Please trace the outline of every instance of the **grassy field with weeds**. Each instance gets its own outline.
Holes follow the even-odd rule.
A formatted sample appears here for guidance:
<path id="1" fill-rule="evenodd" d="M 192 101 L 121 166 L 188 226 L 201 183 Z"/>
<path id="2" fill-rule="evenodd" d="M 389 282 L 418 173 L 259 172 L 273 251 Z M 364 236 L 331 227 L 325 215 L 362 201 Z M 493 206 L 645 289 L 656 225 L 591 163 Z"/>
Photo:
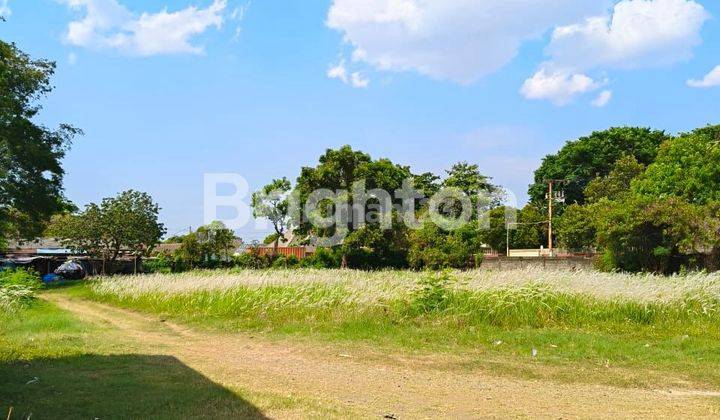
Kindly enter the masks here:
<path id="1" fill-rule="evenodd" d="M 397 271 L 361 272 L 344 270 L 246 271 L 241 270 L 101 279 L 72 289 L 69 294 L 169 318 L 203 328 L 227 331 L 257 331 L 278 336 L 293 336 L 337 342 L 351 342 L 417 351 L 480 354 L 478 362 L 512 358 L 529 361 L 507 368 L 507 363 L 497 368 L 532 376 L 536 365 L 587 370 L 595 379 L 620 385 L 647 386 L 683 383 L 714 389 L 720 388 L 720 276 L 701 274 L 671 277 L 583 272 L 558 272 L 529 270 L 498 272 L 473 271 L 430 274 Z M 611 366 L 626 370 L 629 374 L 606 376 L 602 368 Z M 569 380 L 584 380 L 561 368 L 557 376 Z"/>

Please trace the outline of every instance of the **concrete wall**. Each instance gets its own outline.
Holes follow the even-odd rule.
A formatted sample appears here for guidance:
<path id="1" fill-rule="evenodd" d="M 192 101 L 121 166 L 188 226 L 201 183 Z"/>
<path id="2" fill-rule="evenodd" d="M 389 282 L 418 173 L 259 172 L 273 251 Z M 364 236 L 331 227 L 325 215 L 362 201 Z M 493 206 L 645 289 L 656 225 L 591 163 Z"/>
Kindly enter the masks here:
<path id="1" fill-rule="evenodd" d="M 485 258 L 480 268 L 486 270 L 510 270 L 530 268 L 554 269 L 561 270 L 594 270 L 594 259 L 589 257 L 570 257 L 548 258 L 517 258 L 497 257 L 495 258 Z"/>

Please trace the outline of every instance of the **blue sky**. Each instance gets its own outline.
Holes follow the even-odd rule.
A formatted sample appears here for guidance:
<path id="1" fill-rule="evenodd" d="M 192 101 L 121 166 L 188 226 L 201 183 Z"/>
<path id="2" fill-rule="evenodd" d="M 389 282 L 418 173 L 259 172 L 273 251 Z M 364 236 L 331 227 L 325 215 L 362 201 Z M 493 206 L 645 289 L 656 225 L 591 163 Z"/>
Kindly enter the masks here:
<path id="1" fill-rule="evenodd" d="M 720 66 L 720 3 L 708 0 L 547 0 L 538 10 L 537 1 L 491 2 L 419 0 L 252 1 L 216 0 L 0 0 L 8 20 L 0 26 L 1 39 L 13 41 L 33 56 L 57 60 L 56 89 L 45 102 L 41 122 L 51 125 L 67 121 L 85 130 L 65 159 L 67 196 L 80 206 L 130 188 L 150 192 L 163 208 L 162 217 L 170 233 L 202 222 L 203 174 L 207 172 L 241 173 L 255 189 L 275 177 L 296 178 L 301 166 L 312 165 L 326 148 L 348 144 L 374 155 L 412 166 L 413 170 L 441 172 L 460 159 L 479 164 L 483 171 L 524 200 L 530 177 L 544 155 L 555 151 L 566 141 L 596 130 L 618 125 L 650 126 L 674 133 L 720 121 L 717 111 L 720 98 Z M 238 233 L 251 239 L 264 236 L 249 226 Z"/>

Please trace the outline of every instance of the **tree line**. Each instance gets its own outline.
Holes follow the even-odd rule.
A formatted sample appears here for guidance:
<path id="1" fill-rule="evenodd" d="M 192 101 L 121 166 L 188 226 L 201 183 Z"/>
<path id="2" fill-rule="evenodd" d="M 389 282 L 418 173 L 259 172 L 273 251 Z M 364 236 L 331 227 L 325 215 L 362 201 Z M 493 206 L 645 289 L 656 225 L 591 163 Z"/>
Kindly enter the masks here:
<path id="1" fill-rule="evenodd" d="M 403 219 L 408 213 L 395 210 L 405 204 L 398 197 L 392 198 L 393 211 L 358 225 L 348 218 L 331 226 L 319 226 L 307 218 L 294 219 L 290 213 L 289 196 L 305 205 L 315 190 L 351 191 L 356 181 L 363 180 L 368 189 L 399 190 L 409 178 L 415 190 L 430 198 L 442 188 L 459 191 L 477 207 L 478 196 L 496 196 L 503 191 L 476 165 L 465 162 L 456 163 L 443 174 L 417 173 L 386 158 L 376 159 L 349 146 L 326 150 L 315 165 L 302 168 L 294 183 L 286 178 L 275 179 L 251 197 L 255 216 L 269 219 L 275 229 L 266 242 L 277 248 L 280 239 L 291 229 L 298 245 L 313 244 L 313 239 L 342 233 L 342 242 L 320 250 L 304 263 L 273 254 L 230 255 L 236 244 L 234 234 L 221 224 L 212 224 L 175 240 L 182 245 L 177 252 L 165 256 L 177 270 L 225 264 L 253 267 L 302 265 L 320 267 L 441 269 L 446 267 L 469 268 L 481 264 L 486 249 L 537 248 L 548 242 L 547 182 L 554 179 L 566 202 L 557 204 L 552 220 L 557 232 L 553 244 L 567 250 L 597 252 L 599 269 L 672 273 L 692 269 L 718 269 L 720 255 L 720 126 L 708 126 L 674 136 L 651 128 L 615 127 L 571 141 L 556 153 L 545 157 L 529 188 L 530 203 L 517 210 L 517 222 L 508 227 L 507 210 L 500 200 L 487 202 L 487 214 L 473 213 L 468 223 L 456 229 L 446 229 L 426 217 L 432 204 L 423 199 L 412 203 L 413 226 Z M 79 210 L 62 193 L 63 169 L 61 163 L 74 138 L 83 131 L 67 123 L 51 129 L 33 121 L 41 110 L 40 100 L 51 92 L 55 63 L 34 59 L 12 44 L 0 41 L 0 248 L 11 238 L 34 238 L 43 234 L 59 238 L 68 246 L 103 259 L 111 266 L 122 255 L 148 256 L 167 232 L 158 219 L 159 207 L 147 193 L 130 190 Z M 356 204 L 352 195 L 340 197 L 365 213 L 373 214 L 376 203 L 372 199 Z M 332 211 L 333 200 L 320 201 L 314 216 L 325 217 Z M 444 205 L 442 211 L 450 215 L 460 212 L 455 202 Z"/>

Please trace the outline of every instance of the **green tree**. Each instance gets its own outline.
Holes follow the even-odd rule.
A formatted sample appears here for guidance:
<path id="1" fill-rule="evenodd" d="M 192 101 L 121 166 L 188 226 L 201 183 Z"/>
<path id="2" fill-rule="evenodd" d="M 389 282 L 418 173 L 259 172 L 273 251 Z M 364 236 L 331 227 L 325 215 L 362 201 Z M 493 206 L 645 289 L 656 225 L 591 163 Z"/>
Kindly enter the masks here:
<path id="1" fill-rule="evenodd" d="M 252 204 L 254 217 L 259 218 L 267 218 L 273 226 L 275 234 L 273 242 L 273 254 L 276 255 L 279 241 L 284 235 L 290 221 L 288 194 L 291 189 L 291 185 L 290 181 L 283 177 L 282 179 L 276 179 L 252 195 Z"/>
<path id="2" fill-rule="evenodd" d="M 230 261 L 230 251 L 234 250 L 236 238 L 234 232 L 226 227 L 221 221 L 214 221 L 209 224 L 198 228 L 196 235 L 201 245 L 202 260 L 207 262 L 225 260 L 223 261 Z"/>
<path id="3" fill-rule="evenodd" d="M 614 164 L 612 169 L 607 176 L 596 178 L 589 183 L 584 193 L 588 203 L 594 203 L 604 199 L 618 199 L 631 193 L 631 185 L 634 180 L 644 173 L 645 169 L 645 165 L 639 163 L 635 157 L 631 155 L 627 155 L 622 157 Z"/>
<path id="4" fill-rule="evenodd" d="M 647 197 L 679 197 L 690 203 L 703 204 L 713 201 L 720 201 L 720 126 L 713 126 L 700 129 L 665 142 L 660 149 L 656 161 L 650 165 L 634 186 L 635 191 Z"/>
<path id="5" fill-rule="evenodd" d="M 300 205 L 304 208 L 310 195 L 317 190 L 327 190 L 340 193 L 336 200 L 322 200 L 317 211 L 323 216 L 327 216 L 341 203 L 346 204 L 351 211 L 344 223 L 340 222 L 329 228 L 319 228 L 306 219 L 297 221 L 298 232 L 323 237 L 334 236 L 340 229 L 349 236 L 358 229 L 368 224 L 373 225 L 381 224 L 381 220 L 366 220 L 364 216 L 377 214 L 376 207 L 382 204 L 377 197 L 363 196 L 364 202 L 354 203 L 353 189 L 355 182 L 364 182 L 366 190 L 379 189 L 384 190 L 391 194 L 402 187 L 404 180 L 413 178 L 409 168 L 395 164 L 387 159 L 374 160 L 367 154 L 354 150 L 349 146 L 344 146 L 337 150 L 329 149 L 320 157 L 318 165 L 314 167 L 303 167 L 297 182 L 295 193 Z M 342 266 L 348 266 L 347 254 L 342 254 Z"/>
<path id="6" fill-rule="evenodd" d="M 529 203 L 517 212 L 518 224 L 511 237 L 511 247 L 518 249 L 538 249 L 542 246 L 547 244 L 548 231 L 547 214 L 544 209 L 538 207 Z"/>
<path id="7" fill-rule="evenodd" d="M 447 232 L 428 220 L 423 223 L 421 228 L 410 233 L 410 247 L 408 257 L 409 265 L 415 269 L 428 269 L 435 270 L 447 268 L 465 269 L 475 265 L 482 251 L 481 247 L 482 243 L 480 234 L 474 224 L 468 224 L 459 229 Z"/>
<path id="8" fill-rule="evenodd" d="M 78 214 L 68 214 L 55 218 L 49 229 L 49 233 L 60 240 L 67 246 L 103 259 L 103 266 L 112 268 L 116 260 L 123 254 L 137 256 L 149 254 L 160 241 L 165 232 L 163 224 L 158 221 L 159 207 L 147 193 L 130 190 L 120 193 L 117 197 L 103 199 L 100 204 L 89 204 L 84 211 Z"/>
<path id="9" fill-rule="evenodd" d="M 598 243 L 604 250 L 603 268 L 630 271 L 647 271 L 665 273 L 677 272 L 681 266 L 689 264 L 691 256 L 705 251 L 717 243 L 717 238 L 713 231 L 718 224 L 710 219 L 704 206 L 693 205 L 679 198 L 655 198 L 636 196 L 624 200 L 615 201 L 605 200 L 597 204 L 595 210 Z M 713 229 L 707 229 L 709 223 L 713 224 Z"/>
<path id="10" fill-rule="evenodd" d="M 588 205 L 583 206 L 575 204 L 568 206 L 559 220 L 556 226 L 558 239 L 560 246 L 572 251 L 587 251 L 595 248 L 596 240 L 596 232 L 594 214 L 596 210 L 596 206 Z"/>
<path id="11" fill-rule="evenodd" d="M 585 204 L 584 190 L 593 179 L 608 175 L 614 166 L 616 161 L 624 156 L 633 156 L 640 164 L 647 165 L 654 161 L 660 145 L 670 138 L 663 132 L 647 128 L 627 127 L 619 127 L 593 133 L 586 137 L 582 137 L 577 140 L 569 142 L 556 154 L 546 156 L 540 168 L 535 171 L 534 183 L 530 187 L 529 192 L 532 202 L 538 205 L 545 205 L 547 190 L 546 179 L 560 179 L 569 181 L 563 186 L 567 204 Z"/>
<path id="12" fill-rule="evenodd" d="M 52 91 L 50 81 L 55 69 L 55 63 L 45 60 L 34 60 L 11 43 L 0 41 L 0 242 L 9 235 L 25 239 L 39 235 L 52 215 L 72 208 L 63 195 L 62 183 L 64 174 L 61 162 L 74 136 L 82 132 L 78 129 L 64 123 L 54 130 L 32 122 L 42 108 L 37 102 Z"/>

